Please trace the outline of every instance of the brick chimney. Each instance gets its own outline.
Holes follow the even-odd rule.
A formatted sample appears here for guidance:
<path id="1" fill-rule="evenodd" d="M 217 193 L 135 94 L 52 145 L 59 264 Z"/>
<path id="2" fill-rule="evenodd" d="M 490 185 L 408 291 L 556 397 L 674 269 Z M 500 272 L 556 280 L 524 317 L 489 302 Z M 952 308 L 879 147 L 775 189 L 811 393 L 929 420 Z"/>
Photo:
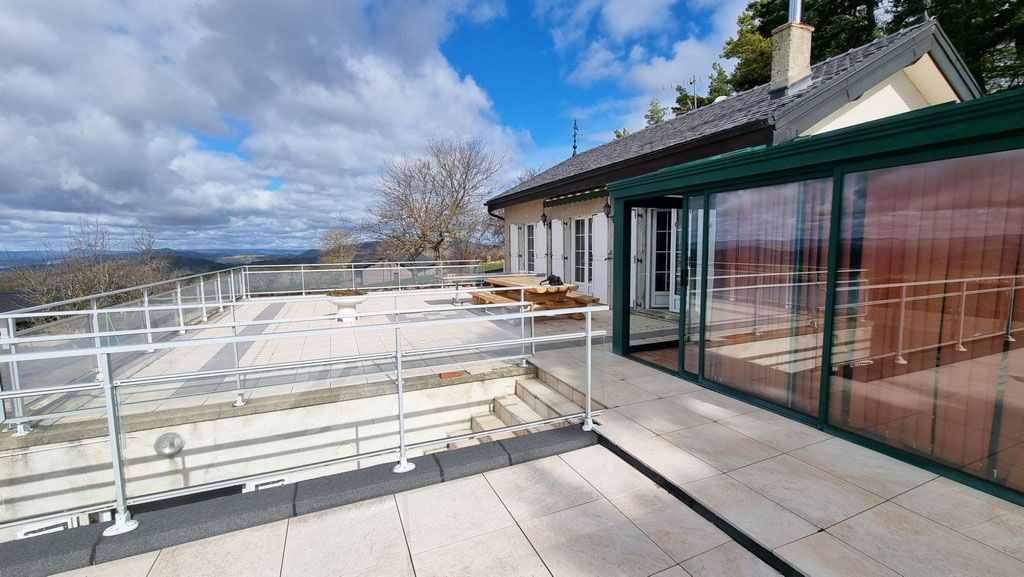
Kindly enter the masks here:
<path id="1" fill-rule="evenodd" d="M 770 91 L 774 92 L 783 90 L 787 91 L 805 79 L 809 78 L 811 70 L 810 64 L 811 56 L 811 38 L 814 26 L 800 22 L 800 2 L 796 0 L 790 0 L 790 21 L 774 30 L 772 34 L 772 65 Z"/>

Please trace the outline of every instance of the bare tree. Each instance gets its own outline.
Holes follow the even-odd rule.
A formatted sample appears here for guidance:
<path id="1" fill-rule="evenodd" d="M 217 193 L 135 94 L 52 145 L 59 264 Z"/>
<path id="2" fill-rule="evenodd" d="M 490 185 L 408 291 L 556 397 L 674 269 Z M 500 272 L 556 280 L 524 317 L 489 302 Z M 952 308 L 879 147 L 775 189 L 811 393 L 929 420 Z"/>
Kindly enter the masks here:
<path id="1" fill-rule="evenodd" d="M 320 255 L 319 263 L 331 263 L 344 264 L 352 261 L 357 251 L 358 245 L 358 238 L 355 232 L 347 228 L 340 227 L 325 231 L 319 240 Z"/>
<path id="2" fill-rule="evenodd" d="M 496 189 L 496 174 L 508 164 L 506 159 L 490 150 L 482 140 L 475 138 L 448 137 L 431 138 L 425 158 L 402 157 L 384 162 L 384 174 L 375 185 L 377 196 L 369 211 L 370 217 L 364 225 L 370 236 L 378 241 L 381 254 L 389 258 L 411 260 L 424 253 L 430 253 L 436 260 L 452 254 L 462 256 L 467 252 L 478 251 L 480 246 L 491 233 L 490 220 L 482 204 Z"/>
<path id="3" fill-rule="evenodd" d="M 141 223 L 133 236 L 132 246 L 138 254 L 132 259 L 115 254 L 109 231 L 97 222 L 82 219 L 77 228 L 69 227 L 66 231 L 63 251 L 58 252 L 44 244 L 44 251 L 58 255 L 41 268 L 20 267 L 11 271 L 11 283 L 27 300 L 36 304 L 43 304 L 72 299 L 160 281 L 169 278 L 171 273 L 168 260 L 154 252 L 155 235 L 148 224 Z M 115 297 L 102 299 L 101 306 L 121 301 Z M 133 297 L 124 294 L 124 300 Z"/>

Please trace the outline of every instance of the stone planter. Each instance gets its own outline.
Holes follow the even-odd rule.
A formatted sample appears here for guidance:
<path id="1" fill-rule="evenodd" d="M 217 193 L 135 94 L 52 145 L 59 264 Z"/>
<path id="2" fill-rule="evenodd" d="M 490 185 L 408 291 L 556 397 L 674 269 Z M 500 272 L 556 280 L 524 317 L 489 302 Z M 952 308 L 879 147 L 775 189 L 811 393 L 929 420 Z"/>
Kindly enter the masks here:
<path id="1" fill-rule="evenodd" d="M 360 317 L 356 307 L 364 302 L 368 296 L 364 295 L 356 295 L 354 296 L 347 296 L 337 297 L 327 296 L 328 300 L 338 308 L 336 315 L 336 319 L 341 322 L 355 322 Z"/>

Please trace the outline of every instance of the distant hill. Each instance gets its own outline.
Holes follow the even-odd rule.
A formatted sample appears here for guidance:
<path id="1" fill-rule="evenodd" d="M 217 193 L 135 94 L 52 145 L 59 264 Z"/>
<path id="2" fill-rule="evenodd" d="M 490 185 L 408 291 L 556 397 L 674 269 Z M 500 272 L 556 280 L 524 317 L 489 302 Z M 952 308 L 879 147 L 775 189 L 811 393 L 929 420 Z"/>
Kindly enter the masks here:
<path id="1" fill-rule="evenodd" d="M 198 257 L 187 256 L 180 254 L 166 254 L 169 264 L 169 268 L 173 271 L 182 271 L 193 274 L 212 272 L 229 268 L 231 266 L 216 261 Z"/>
<path id="2" fill-rule="evenodd" d="M 300 253 L 283 256 L 266 257 L 245 264 L 258 265 L 314 264 L 319 262 L 320 251 L 316 249 L 311 249 Z M 378 243 L 370 241 L 361 243 L 358 246 L 353 262 L 377 262 Z"/>

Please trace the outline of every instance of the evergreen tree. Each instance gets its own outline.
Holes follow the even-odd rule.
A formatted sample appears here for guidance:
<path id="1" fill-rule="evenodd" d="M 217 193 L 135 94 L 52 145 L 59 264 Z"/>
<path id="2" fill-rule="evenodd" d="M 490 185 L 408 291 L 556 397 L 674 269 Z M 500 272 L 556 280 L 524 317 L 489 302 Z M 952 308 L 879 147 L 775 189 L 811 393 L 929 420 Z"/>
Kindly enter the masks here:
<path id="1" fill-rule="evenodd" d="M 771 36 L 774 29 L 788 21 L 788 2 L 784 0 L 753 0 L 739 18 L 737 37 L 728 39 L 720 56 L 739 60 L 729 80 L 733 90 L 741 91 L 769 82 L 771 72 Z M 816 27 L 812 39 L 812 64 L 821 61 L 867 43 L 881 35 L 876 18 L 878 0 L 807 0 L 804 4 L 804 14 L 801 20 Z"/>
<path id="2" fill-rule="evenodd" d="M 668 108 L 661 106 L 659 101 L 657 98 L 652 98 L 648 112 L 644 116 L 645 119 L 648 126 L 652 126 L 664 122 Z"/>
<path id="3" fill-rule="evenodd" d="M 1024 86 L 1024 19 L 1019 0 L 976 0 L 968 2 L 963 0 L 893 0 L 887 11 L 890 20 L 886 26 L 888 33 L 922 22 L 926 9 L 928 15 L 936 18 L 978 82 L 989 92 Z"/>
<path id="4" fill-rule="evenodd" d="M 729 81 L 729 75 L 719 63 L 715 61 L 712 65 L 714 73 L 708 76 L 710 82 L 707 96 L 692 95 L 681 85 L 676 85 L 677 98 L 676 103 L 672 108 L 673 113 L 678 116 L 693 109 L 695 100 L 698 108 L 714 102 L 718 97 L 731 95 L 732 91 Z"/>
<path id="5" fill-rule="evenodd" d="M 734 58 L 738 61 L 728 80 L 729 84 L 734 91 L 741 92 L 766 83 L 770 80 L 771 66 L 771 39 L 762 35 L 758 32 L 757 23 L 749 5 L 746 10 L 737 18 L 738 30 L 737 37 L 728 39 L 720 56 L 724 58 Z"/>
<path id="6" fill-rule="evenodd" d="M 616 129 L 615 128 L 614 133 L 615 139 L 620 139 L 625 137 L 629 135 L 630 131 L 626 128 Z"/>

